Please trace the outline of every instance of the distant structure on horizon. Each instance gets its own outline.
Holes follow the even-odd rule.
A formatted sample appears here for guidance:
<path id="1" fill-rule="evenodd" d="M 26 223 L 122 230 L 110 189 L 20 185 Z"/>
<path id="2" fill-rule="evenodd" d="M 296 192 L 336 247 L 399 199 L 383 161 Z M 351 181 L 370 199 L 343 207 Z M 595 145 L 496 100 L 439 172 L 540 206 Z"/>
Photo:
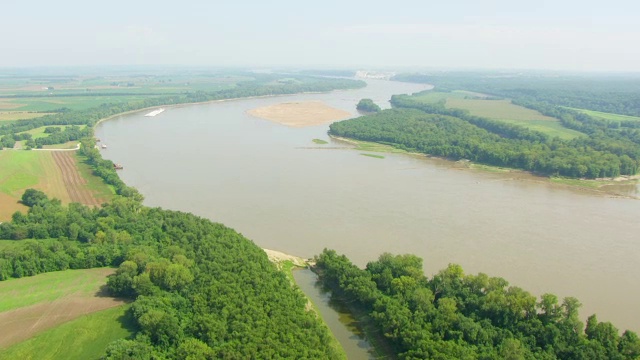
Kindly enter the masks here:
<path id="1" fill-rule="evenodd" d="M 393 72 L 368 71 L 360 70 L 358 71 L 357 71 L 355 76 L 358 78 L 375 79 L 384 80 L 388 80 L 392 77 L 397 75 Z"/>

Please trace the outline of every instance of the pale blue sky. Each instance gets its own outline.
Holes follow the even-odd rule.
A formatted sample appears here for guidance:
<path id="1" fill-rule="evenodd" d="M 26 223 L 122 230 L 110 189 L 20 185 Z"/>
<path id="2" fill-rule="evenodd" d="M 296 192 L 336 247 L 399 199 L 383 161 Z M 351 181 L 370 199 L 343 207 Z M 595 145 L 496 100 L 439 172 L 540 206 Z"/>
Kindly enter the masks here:
<path id="1" fill-rule="evenodd" d="M 594 1 L 590 0 L 524 1 L 513 0 L 387 1 L 231 1 L 169 1 L 5 0 L 0 17 L 0 66 L 151 65 L 248 66 L 358 67 L 362 68 L 412 66 L 439 68 L 510 68 L 533 69 L 640 71 L 640 2 L 629 0 Z"/>

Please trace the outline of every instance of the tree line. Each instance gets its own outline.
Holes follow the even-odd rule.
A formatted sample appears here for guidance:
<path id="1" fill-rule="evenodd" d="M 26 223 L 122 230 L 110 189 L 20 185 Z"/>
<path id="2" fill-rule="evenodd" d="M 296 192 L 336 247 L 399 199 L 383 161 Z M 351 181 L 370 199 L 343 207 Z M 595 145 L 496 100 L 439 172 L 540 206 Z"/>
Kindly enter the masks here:
<path id="1" fill-rule="evenodd" d="M 568 142 L 523 128 L 488 120 L 479 119 L 473 123 L 451 115 L 430 114 L 418 109 L 401 108 L 382 111 L 376 114 L 334 123 L 330 125 L 330 134 L 361 140 L 387 144 L 409 151 L 444 157 L 455 160 L 464 159 L 489 165 L 518 168 L 546 175 L 557 175 L 580 178 L 614 177 L 622 174 L 629 175 L 637 173 L 639 156 L 632 158 L 625 153 L 618 154 L 589 146 L 588 142 L 580 141 Z M 454 113 L 458 110 L 446 110 L 442 113 Z M 488 129 L 481 128 L 480 123 Z"/>
<path id="2" fill-rule="evenodd" d="M 377 333 L 387 342 L 394 355 L 401 359 L 634 359 L 640 358 L 640 340 L 635 332 L 626 331 L 621 335 L 611 323 L 598 321 L 595 315 L 590 316 L 585 327 L 579 318 L 578 311 L 581 305 L 577 299 L 569 297 L 561 301 L 554 294 L 544 294 L 538 299 L 523 289 L 509 285 L 506 280 L 484 274 L 467 275 L 459 265 L 450 265 L 430 279 L 423 274 L 422 259 L 413 255 L 393 255 L 385 253 L 376 261 L 369 262 L 364 269 L 357 268 L 348 258 L 326 248 L 316 259 L 316 269 L 321 283 L 332 291 L 332 296 L 350 304 L 366 315 Z"/>
<path id="3" fill-rule="evenodd" d="M 507 98 L 520 100 L 528 102 L 583 109 L 634 116 L 640 116 L 640 78 L 635 74 L 613 75 L 606 75 L 587 74 L 579 76 L 575 75 L 555 74 L 494 72 L 436 72 L 428 74 L 421 73 L 405 74 L 399 74 L 391 79 L 399 81 L 433 84 L 438 91 L 450 91 L 462 89 Z"/>
<path id="4" fill-rule="evenodd" d="M 16 245 L 0 250 L 0 280 L 34 275 L 43 272 L 109 266 L 118 266 L 117 272 L 108 279 L 108 286 L 115 295 L 131 297 L 134 301 L 131 310 L 138 329 L 135 338 L 119 340 L 108 346 L 105 359 L 187 359 L 241 359 L 250 358 L 279 359 L 284 358 L 339 359 L 344 357 L 330 346 L 330 334 L 314 313 L 306 310 L 306 299 L 299 290 L 294 289 L 285 275 L 274 266 L 259 247 L 233 230 L 195 215 L 143 206 L 137 199 L 119 197 L 97 209 L 75 204 L 66 207 L 36 190 L 28 190 L 21 200 L 30 207 L 26 214 L 16 212 L 10 222 L 0 224 L 0 239 L 15 239 Z"/>

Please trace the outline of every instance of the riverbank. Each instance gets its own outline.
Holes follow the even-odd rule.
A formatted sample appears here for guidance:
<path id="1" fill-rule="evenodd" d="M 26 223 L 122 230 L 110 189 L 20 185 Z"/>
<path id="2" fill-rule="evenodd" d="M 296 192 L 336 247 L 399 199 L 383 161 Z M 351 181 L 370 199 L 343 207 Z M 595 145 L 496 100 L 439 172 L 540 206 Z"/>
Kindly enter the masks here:
<path id="1" fill-rule="evenodd" d="M 148 111 L 154 109 L 164 108 L 166 112 L 167 109 L 179 108 L 196 105 L 202 105 L 225 102 L 238 101 L 252 99 L 273 98 L 290 96 L 294 95 L 311 94 L 323 94 L 341 91 L 350 91 L 355 89 L 338 89 L 325 92 L 304 92 L 292 94 L 284 94 L 264 95 L 241 97 L 224 99 L 220 99 L 197 102 L 192 102 L 176 104 L 171 104 L 157 105 L 124 112 L 112 115 L 97 121 L 93 127 L 94 129 L 99 124 L 117 117 L 123 116 L 140 112 Z"/>
<path id="2" fill-rule="evenodd" d="M 312 259 L 304 259 L 300 257 L 273 250 L 263 248 L 262 250 L 266 253 L 270 261 L 274 263 L 287 277 L 290 281 L 292 286 L 300 290 L 307 300 L 306 309 L 308 311 L 313 311 L 318 319 L 324 324 L 331 336 L 331 342 L 330 346 L 336 350 L 336 352 L 342 354 L 342 359 L 347 359 L 345 351 L 342 345 L 335 335 L 328 323 L 324 320 L 318 307 L 311 298 L 297 283 L 292 272 L 299 270 L 306 269 L 310 269 L 315 265 Z"/>
<path id="3" fill-rule="evenodd" d="M 304 127 L 321 125 L 348 118 L 353 116 L 348 112 L 331 107 L 320 101 L 304 101 L 300 102 L 295 102 L 275 104 L 250 110 L 246 113 L 255 117 L 275 122 L 279 124 L 291 127 Z"/>
<path id="4" fill-rule="evenodd" d="M 630 187 L 637 186 L 640 179 L 640 175 L 628 176 L 621 176 L 614 178 L 582 179 L 577 179 L 558 177 L 548 177 L 537 175 L 533 173 L 521 170 L 474 163 L 468 160 L 452 160 L 436 156 L 402 150 L 390 145 L 364 141 L 330 135 L 332 139 L 352 145 L 356 151 L 369 151 L 374 152 L 403 154 L 420 157 L 424 157 L 441 160 L 450 163 L 452 168 L 503 174 L 508 175 L 502 180 L 524 181 L 534 183 L 539 183 L 595 195 L 633 199 L 640 199 L 640 195 L 634 195 L 624 192 L 622 188 L 626 186 Z"/>

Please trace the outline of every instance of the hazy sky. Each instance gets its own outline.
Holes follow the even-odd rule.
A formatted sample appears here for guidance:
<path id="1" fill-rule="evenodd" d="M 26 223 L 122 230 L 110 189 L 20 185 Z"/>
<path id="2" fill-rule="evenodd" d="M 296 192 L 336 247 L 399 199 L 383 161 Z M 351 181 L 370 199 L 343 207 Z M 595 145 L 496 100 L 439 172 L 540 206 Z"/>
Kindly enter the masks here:
<path id="1" fill-rule="evenodd" d="M 2 6 L 0 21 L 0 66 L 99 65 L 165 65 L 247 66 L 264 67 L 281 65 L 339 67 L 410 66 L 460 68 L 520 68 L 543 69 L 640 71 L 640 0 L 580 0 L 532 1 L 528 0 L 370 1 L 329 0 L 317 1 L 289 1 L 269 0 L 259 1 L 125 0 L 90 1 L 84 0 L 5 0 Z"/>

